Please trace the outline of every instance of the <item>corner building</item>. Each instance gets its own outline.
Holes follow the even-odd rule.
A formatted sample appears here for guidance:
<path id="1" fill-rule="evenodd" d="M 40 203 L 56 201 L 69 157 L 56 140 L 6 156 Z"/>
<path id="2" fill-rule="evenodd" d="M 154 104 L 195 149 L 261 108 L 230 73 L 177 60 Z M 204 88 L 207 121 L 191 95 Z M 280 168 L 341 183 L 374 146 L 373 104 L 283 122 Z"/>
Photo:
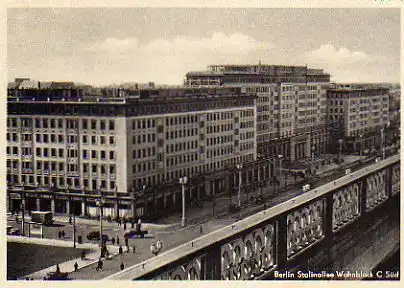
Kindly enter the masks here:
<path id="1" fill-rule="evenodd" d="M 256 96 L 240 92 L 240 88 L 155 89 L 132 91 L 130 96 L 123 98 L 52 98 L 48 91 L 35 90 L 22 90 L 8 97 L 7 140 L 7 160 L 8 202 L 9 210 L 19 210 L 23 200 L 27 210 L 50 210 L 56 213 L 71 213 L 73 209 L 78 214 L 94 216 L 98 213 L 96 202 L 101 196 L 105 199 L 104 215 L 133 217 L 147 214 L 146 210 L 155 210 L 167 211 L 181 203 L 179 180 L 183 175 L 203 183 L 190 192 L 189 198 L 200 198 L 212 190 L 198 176 L 222 170 L 237 163 L 254 161 L 256 157 Z M 215 187 L 221 191 L 227 183 L 225 179 L 219 179 Z M 175 189 L 171 190 L 161 188 L 170 182 Z M 66 93 L 55 93 L 55 95 L 66 95 Z M 48 97 L 40 97 L 42 92 Z"/>
<path id="2" fill-rule="evenodd" d="M 338 140 L 343 140 L 342 145 L 343 149 L 352 152 L 361 153 L 370 150 L 380 149 L 386 129 L 389 124 L 390 119 L 389 110 L 389 89 L 385 88 L 362 84 L 345 85 L 341 84 L 339 86 L 327 91 L 328 105 L 328 120 L 330 124 L 335 127 L 338 133 L 333 133 L 333 137 L 332 141 L 334 148 L 339 146 Z"/>

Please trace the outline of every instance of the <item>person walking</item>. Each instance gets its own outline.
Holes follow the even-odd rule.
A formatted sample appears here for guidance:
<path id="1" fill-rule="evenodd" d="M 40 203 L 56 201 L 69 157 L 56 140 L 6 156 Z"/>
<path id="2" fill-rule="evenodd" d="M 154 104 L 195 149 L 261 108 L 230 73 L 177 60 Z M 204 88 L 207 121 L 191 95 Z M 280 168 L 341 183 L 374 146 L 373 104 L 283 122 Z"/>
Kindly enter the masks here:
<path id="1" fill-rule="evenodd" d="M 135 254 L 136 249 L 135 251 L 135 246 L 134 244 L 132 250 L 133 248 L 133 254 Z"/>
<path id="2" fill-rule="evenodd" d="M 121 270 L 124 270 L 124 266 L 125 267 L 123 262 L 121 262 L 120 267 Z"/>
<path id="3" fill-rule="evenodd" d="M 103 269 L 103 263 L 100 257 L 99 260 L 97 264 L 96 271 L 99 271 Z"/>
<path id="4" fill-rule="evenodd" d="M 119 246 L 119 254 L 122 255 L 123 253 L 123 251 L 122 246 Z"/>
<path id="5" fill-rule="evenodd" d="M 114 236 L 111 240 L 112 244 L 115 245 L 115 238 Z"/>
<path id="6" fill-rule="evenodd" d="M 129 247 L 128 238 L 128 236 L 125 236 L 125 246 Z"/>
<path id="7" fill-rule="evenodd" d="M 75 262 L 74 267 L 74 268 L 75 273 L 78 269 L 78 264 L 79 263 Z"/>
<path id="8" fill-rule="evenodd" d="M 141 220 L 139 217 L 137 225 L 137 231 L 139 231 L 140 233 L 141 229 Z"/>
<path id="9" fill-rule="evenodd" d="M 124 228 L 125 231 L 127 227 L 126 221 L 124 223 L 123 229 Z"/>
<path id="10" fill-rule="evenodd" d="M 118 246 L 120 242 L 119 237 L 118 235 L 116 241 L 116 242 Z"/>
<path id="11" fill-rule="evenodd" d="M 81 260 L 85 260 L 86 254 L 85 250 L 83 250 L 81 254 Z"/>

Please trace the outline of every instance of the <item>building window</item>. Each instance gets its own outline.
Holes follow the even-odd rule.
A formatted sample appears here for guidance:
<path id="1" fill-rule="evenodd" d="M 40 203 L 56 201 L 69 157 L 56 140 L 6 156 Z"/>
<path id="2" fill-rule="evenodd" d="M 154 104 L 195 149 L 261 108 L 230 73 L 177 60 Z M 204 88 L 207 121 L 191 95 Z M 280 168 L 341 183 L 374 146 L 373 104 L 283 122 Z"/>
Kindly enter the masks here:
<path id="1" fill-rule="evenodd" d="M 43 141 L 44 143 L 48 143 L 49 141 L 48 134 L 43 134 Z"/>
<path id="2" fill-rule="evenodd" d="M 93 150 L 91 150 L 91 157 L 92 159 L 96 159 L 97 157 L 97 151 Z"/>
<path id="3" fill-rule="evenodd" d="M 64 135 L 58 135 L 58 142 L 60 143 L 64 143 Z"/>
<path id="4" fill-rule="evenodd" d="M 100 130 L 105 130 L 106 126 L 105 124 L 105 120 L 101 120 L 100 123 Z"/>
<path id="5" fill-rule="evenodd" d="M 91 129 L 95 130 L 96 128 L 97 121 L 95 120 L 91 120 Z"/>
<path id="6" fill-rule="evenodd" d="M 83 135 L 82 140 L 83 144 L 87 144 L 88 142 L 88 140 L 87 135 Z"/>
<path id="7" fill-rule="evenodd" d="M 86 130 L 87 128 L 88 130 L 88 120 L 87 119 L 83 119 L 82 122 L 82 128 Z"/>
<path id="8" fill-rule="evenodd" d="M 104 145 L 105 143 L 105 136 L 100 136 L 100 144 Z"/>
<path id="9" fill-rule="evenodd" d="M 61 147 L 59 150 L 59 157 L 64 157 L 64 151 Z"/>
<path id="10" fill-rule="evenodd" d="M 115 131 L 115 124 L 114 120 L 109 120 L 109 130 L 113 131 L 114 129 Z"/>
<path id="11" fill-rule="evenodd" d="M 115 144 L 115 140 L 114 136 L 110 136 L 109 139 L 109 144 L 111 145 Z"/>
<path id="12" fill-rule="evenodd" d="M 101 160 L 105 160 L 106 158 L 106 152 L 105 151 L 101 151 Z"/>
<path id="13" fill-rule="evenodd" d="M 116 159 L 115 158 L 115 154 L 114 151 L 110 151 L 109 155 L 110 153 L 110 155 L 109 159 L 112 160 Z"/>
<path id="14" fill-rule="evenodd" d="M 96 145 L 97 143 L 96 138 L 97 137 L 93 135 L 92 137 L 91 135 L 91 143 L 92 145 Z"/>

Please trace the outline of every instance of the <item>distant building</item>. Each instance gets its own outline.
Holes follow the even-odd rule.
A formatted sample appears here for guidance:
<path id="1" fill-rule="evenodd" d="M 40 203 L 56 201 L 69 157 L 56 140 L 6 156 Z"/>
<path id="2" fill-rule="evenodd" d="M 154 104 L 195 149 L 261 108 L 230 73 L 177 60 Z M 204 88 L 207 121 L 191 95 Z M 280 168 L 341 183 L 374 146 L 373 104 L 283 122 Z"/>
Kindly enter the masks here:
<path id="1" fill-rule="evenodd" d="M 339 146 L 338 140 L 342 138 L 344 150 L 359 152 L 367 150 L 370 151 L 379 148 L 381 144 L 383 136 L 381 130 L 386 128 L 389 124 L 389 89 L 375 86 L 376 85 L 356 84 L 346 84 L 337 86 L 327 91 L 328 111 L 327 115 L 330 126 L 334 126 L 336 133 L 333 133 L 334 141 L 333 139 L 334 146 Z"/>
<path id="2" fill-rule="evenodd" d="M 263 65 L 259 63 L 258 65 L 215 65 L 209 66 L 207 71 L 190 72 L 186 74 L 185 85 L 189 87 L 216 86 L 235 86 L 242 87 L 248 93 L 257 93 L 257 154 L 270 156 L 280 154 L 286 156 L 291 161 L 299 160 L 311 157 L 312 153 L 321 154 L 326 152 L 328 147 L 328 136 L 326 124 L 326 93 L 331 77 L 321 69 L 311 69 L 304 66 Z"/>

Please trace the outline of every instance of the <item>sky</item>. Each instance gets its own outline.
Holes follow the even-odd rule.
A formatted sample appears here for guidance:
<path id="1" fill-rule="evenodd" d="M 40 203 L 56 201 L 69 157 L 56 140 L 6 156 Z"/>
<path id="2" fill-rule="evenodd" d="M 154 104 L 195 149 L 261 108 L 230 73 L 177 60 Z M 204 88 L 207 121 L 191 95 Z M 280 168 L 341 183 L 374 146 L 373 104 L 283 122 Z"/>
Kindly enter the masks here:
<path id="1" fill-rule="evenodd" d="M 186 72 L 204 70 L 209 64 L 256 64 L 260 61 L 264 64 L 301 65 L 322 69 L 331 74 L 331 80 L 338 82 L 400 82 L 400 9 L 286 9 L 186 8 L 31 8 L 9 8 L 7 12 L 7 56 L 9 81 L 17 77 L 24 77 L 45 81 L 72 81 L 94 85 L 105 85 L 131 82 L 182 85 Z"/>

